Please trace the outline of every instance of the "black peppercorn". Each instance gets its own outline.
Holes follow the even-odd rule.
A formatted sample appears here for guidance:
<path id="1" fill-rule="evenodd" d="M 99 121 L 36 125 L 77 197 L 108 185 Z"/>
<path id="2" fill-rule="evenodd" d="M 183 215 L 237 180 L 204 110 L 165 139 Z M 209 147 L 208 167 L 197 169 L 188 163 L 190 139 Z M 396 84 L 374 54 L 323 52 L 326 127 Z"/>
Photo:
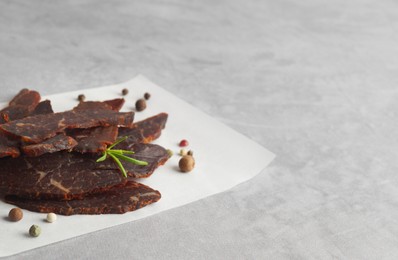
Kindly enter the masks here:
<path id="1" fill-rule="evenodd" d="M 85 101 L 86 98 L 85 95 L 81 94 L 79 95 L 78 96 L 78 100 L 81 102 Z"/>
<path id="2" fill-rule="evenodd" d="M 136 107 L 137 112 L 138 111 L 143 111 L 146 107 L 146 101 L 143 99 L 139 99 L 139 101 L 138 99 L 135 105 Z"/>
<path id="3" fill-rule="evenodd" d="M 128 89 L 124 88 L 122 91 L 122 95 L 127 95 L 129 93 Z"/>
<path id="4" fill-rule="evenodd" d="M 148 100 L 150 99 L 151 95 L 149 93 L 145 93 L 144 96 L 145 99 Z"/>

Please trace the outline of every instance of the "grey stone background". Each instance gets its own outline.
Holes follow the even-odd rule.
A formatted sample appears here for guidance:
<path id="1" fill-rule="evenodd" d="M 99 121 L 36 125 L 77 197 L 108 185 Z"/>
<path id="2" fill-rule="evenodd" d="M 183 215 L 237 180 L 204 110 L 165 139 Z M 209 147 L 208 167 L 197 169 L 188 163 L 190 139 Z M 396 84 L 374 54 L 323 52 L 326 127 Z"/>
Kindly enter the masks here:
<path id="1" fill-rule="evenodd" d="M 94 87 L 125 81 L 140 73 L 279 155 L 272 165 L 250 181 L 221 194 L 138 221 L 16 255 L 10 259 L 313 259 L 398 259 L 398 176 L 397 172 L 398 62 L 398 5 L 397 1 L 357 0 L 314 1 L 273 0 L 187 1 L 182 0 L 124 1 L 10 1 L 2 0 L 0 4 L 0 99 L 5 102 L 22 87 L 38 89 L 44 94 Z"/>

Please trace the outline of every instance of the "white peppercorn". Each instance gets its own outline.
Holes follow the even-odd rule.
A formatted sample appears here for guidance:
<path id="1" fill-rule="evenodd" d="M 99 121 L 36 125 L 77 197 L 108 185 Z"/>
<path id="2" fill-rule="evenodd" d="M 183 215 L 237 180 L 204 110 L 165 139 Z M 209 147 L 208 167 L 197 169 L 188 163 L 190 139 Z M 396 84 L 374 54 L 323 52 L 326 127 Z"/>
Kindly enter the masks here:
<path id="1" fill-rule="evenodd" d="M 179 153 L 182 157 L 183 156 L 187 155 L 187 150 L 185 149 L 181 149 Z"/>
<path id="2" fill-rule="evenodd" d="M 58 216 L 54 213 L 48 213 L 46 218 L 47 222 L 52 223 L 56 221 L 57 217 Z"/>

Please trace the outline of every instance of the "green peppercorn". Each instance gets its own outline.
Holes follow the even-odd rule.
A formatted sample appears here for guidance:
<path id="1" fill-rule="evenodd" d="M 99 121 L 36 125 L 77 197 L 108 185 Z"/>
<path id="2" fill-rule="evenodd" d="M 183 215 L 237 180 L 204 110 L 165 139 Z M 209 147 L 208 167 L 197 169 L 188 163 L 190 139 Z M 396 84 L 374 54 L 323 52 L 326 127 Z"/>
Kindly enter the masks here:
<path id="1" fill-rule="evenodd" d="M 171 157 L 173 156 L 173 151 L 171 149 L 167 149 L 168 156 Z"/>
<path id="2" fill-rule="evenodd" d="M 78 101 L 83 102 L 84 102 L 86 98 L 84 94 L 80 94 L 79 96 L 78 94 Z"/>
<path id="3" fill-rule="evenodd" d="M 139 99 L 139 101 L 138 99 L 135 105 L 136 107 L 137 112 L 138 111 L 142 111 L 146 109 L 146 101 L 143 99 Z"/>
<path id="4" fill-rule="evenodd" d="M 41 233 L 41 228 L 37 225 L 32 225 L 29 230 L 29 234 L 33 237 L 38 237 Z"/>

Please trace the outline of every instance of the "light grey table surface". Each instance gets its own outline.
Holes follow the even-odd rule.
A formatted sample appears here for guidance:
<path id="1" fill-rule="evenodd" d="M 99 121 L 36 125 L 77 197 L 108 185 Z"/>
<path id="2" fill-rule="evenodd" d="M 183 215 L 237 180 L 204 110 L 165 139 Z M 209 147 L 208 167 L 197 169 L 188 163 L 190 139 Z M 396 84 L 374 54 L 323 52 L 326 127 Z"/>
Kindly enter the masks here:
<path id="1" fill-rule="evenodd" d="M 275 161 L 255 178 L 224 193 L 141 220 L 16 255 L 10 259 L 261 259 L 398 259 L 398 122 L 398 2 L 373 0 L 299 1 L 288 0 L 158 1 L 4 1 L 0 1 L 0 99 L 5 102 L 22 87 L 38 89 L 43 95 L 122 82 L 141 72 L 156 83 L 266 147 L 278 155 Z"/>

